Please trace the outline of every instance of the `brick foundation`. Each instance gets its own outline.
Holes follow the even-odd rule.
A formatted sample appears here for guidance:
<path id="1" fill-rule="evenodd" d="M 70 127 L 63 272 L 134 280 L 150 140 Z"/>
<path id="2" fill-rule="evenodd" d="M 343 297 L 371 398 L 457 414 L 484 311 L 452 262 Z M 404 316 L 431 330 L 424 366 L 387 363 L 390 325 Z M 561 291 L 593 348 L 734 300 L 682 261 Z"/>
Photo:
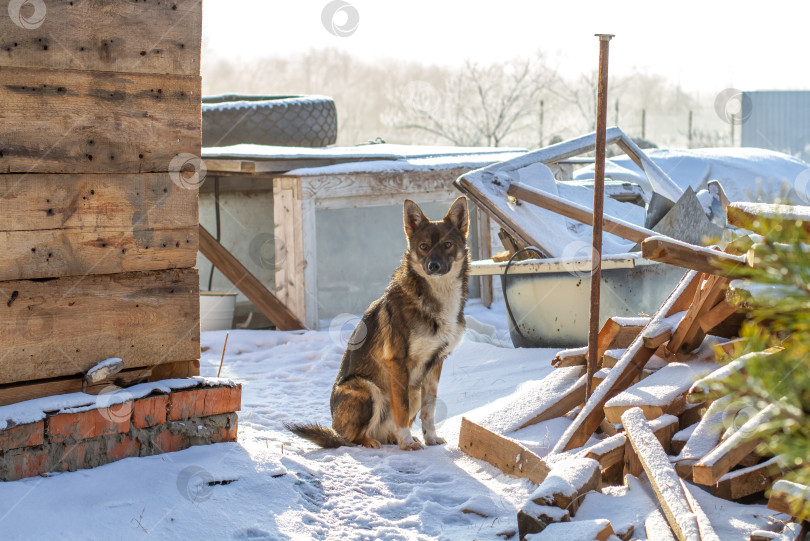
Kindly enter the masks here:
<path id="1" fill-rule="evenodd" d="M 241 408 L 241 386 L 214 385 L 181 390 L 139 398 L 105 408 L 89 409 L 85 411 L 49 414 L 44 420 L 10 427 L 0 431 L 0 481 L 10 481 L 52 472 L 72 471 L 94 467 L 129 457 L 148 456 L 185 449 L 191 446 L 221 442 L 236 441 L 238 421 L 236 412 Z"/>

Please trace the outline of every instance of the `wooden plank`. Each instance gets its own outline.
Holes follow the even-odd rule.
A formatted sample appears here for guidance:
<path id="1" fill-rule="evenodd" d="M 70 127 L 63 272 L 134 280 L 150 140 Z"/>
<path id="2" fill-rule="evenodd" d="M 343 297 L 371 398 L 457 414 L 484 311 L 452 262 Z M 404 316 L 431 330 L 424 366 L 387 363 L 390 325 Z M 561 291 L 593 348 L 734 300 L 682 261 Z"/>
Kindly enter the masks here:
<path id="1" fill-rule="evenodd" d="M 182 154 L 199 156 L 201 143 L 200 76 L 125 74 L 0 67 L 0 77 L 4 83 L 0 88 L 0 108 L 3 112 L 3 136 L 0 142 L 0 171 L 6 173 L 133 173 L 170 171 L 173 159 Z"/>
<path id="2" fill-rule="evenodd" d="M 578 348 L 559 351 L 550 363 L 557 368 L 575 366 L 585 366 L 587 362 L 587 347 Z"/>
<path id="3" fill-rule="evenodd" d="M 692 479 L 692 466 L 711 451 L 719 443 L 723 425 L 724 414 L 731 403 L 731 397 L 719 399 L 710 405 L 673 462 L 678 473 L 684 479 Z"/>
<path id="4" fill-rule="evenodd" d="M 663 328 L 656 334 L 649 335 L 645 335 L 643 339 L 645 347 L 649 348 L 656 349 L 662 345 L 669 341 L 672 335 L 672 330 L 669 328 Z"/>
<path id="5" fill-rule="evenodd" d="M 732 202 L 726 208 L 727 220 L 729 224 L 750 230 L 758 234 L 766 235 L 775 224 L 785 224 L 789 227 L 795 225 L 798 221 L 805 232 L 810 232 L 810 207 L 764 203 Z"/>
<path id="6" fill-rule="evenodd" d="M 201 253 L 237 288 L 275 325 L 278 330 L 293 330 L 306 328 L 275 296 L 201 225 L 199 228 Z"/>
<path id="7" fill-rule="evenodd" d="M 524 428 L 537 423 L 563 416 L 585 402 L 585 376 L 581 376 L 573 386 L 572 385 L 561 394 L 557 400 L 546 409 L 542 411 L 538 411 L 535 416 L 521 425 L 518 429 Z"/>
<path id="8" fill-rule="evenodd" d="M 626 436 L 622 433 L 617 433 L 588 448 L 584 449 L 580 454 L 587 458 L 591 458 L 598 461 L 603 470 L 622 463 L 624 459 Z"/>
<path id="9" fill-rule="evenodd" d="M 159 229 L 134 231 L 130 229 L 106 229 L 95 231 L 61 230 L 0 232 L 0 245 L 5 248 L 0 253 L 0 281 L 34 279 L 143 271 L 193 267 L 196 263 L 197 227 L 190 226 L 180 229 Z"/>
<path id="10" fill-rule="evenodd" d="M 706 335 L 699 323 L 704 314 L 708 313 L 725 295 L 725 288 L 730 279 L 713 275 L 708 275 L 702 285 L 701 289 L 696 293 L 695 298 L 673 334 L 666 347 L 668 351 L 688 353 L 692 351 L 701 344 Z"/>
<path id="11" fill-rule="evenodd" d="M 550 523 L 545 529 L 531 537 L 532 541 L 553 541 L 566 540 L 589 541 L 608 541 L 616 538 L 615 533 L 610 522 L 606 519 L 590 519 L 578 521 L 563 521 Z"/>
<path id="12" fill-rule="evenodd" d="M 593 210 L 586 207 L 572 202 L 550 193 L 540 190 L 519 182 L 512 182 L 507 190 L 508 195 L 588 225 L 593 226 Z M 658 235 L 656 232 L 608 215 L 603 215 L 603 229 L 606 233 L 610 233 L 634 242 L 641 243 L 644 239 Z"/>
<path id="13" fill-rule="evenodd" d="M 727 319 L 739 309 L 739 306 L 733 305 L 722 299 L 721 301 L 699 318 L 699 325 L 701 330 L 706 334 Z"/>
<path id="14" fill-rule="evenodd" d="M 698 502 L 691 493 L 691 489 L 681 479 L 680 484 L 686 498 L 689 507 L 695 515 L 698 526 L 699 534 L 701 541 L 721 541 L 720 539 L 714 530 L 708 517 Z"/>
<path id="15" fill-rule="evenodd" d="M 760 464 L 730 472 L 721 477 L 716 484 L 710 488 L 714 496 L 730 500 L 734 500 L 766 490 L 778 479 L 783 475 L 783 469 L 779 464 L 779 458 L 775 457 Z"/>
<path id="16" fill-rule="evenodd" d="M 739 274 L 734 272 L 734 267 L 747 266 L 747 257 L 728 254 L 718 250 L 693 245 L 665 237 L 657 236 L 645 239 L 642 243 L 642 254 L 644 258 L 710 274 L 733 277 Z"/>
<path id="17" fill-rule="evenodd" d="M 163 173 L 102 175 L 88 174 L 0 174 L 0 231 L 25 231 L 67 229 L 93 231 L 99 228 L 131 228 L 137 230 L 157 228 L 179 228 L 198 225 L 197 190 L 184 188 L 172 181 L 171 174 Z"/>
<path id="18" fill-rule="evenodd" d="M 707 455 L 700 459 L 693 467 L 693 478 L 695 483 L 706 485 L 713 485 L 724 475 L 753 451 L 762 442 L 762 438 L 752 438 L 750 434 L 762 423 L 767 422 L 776 410 L 776 406 L 772 403 L 752 417 L 732 435 L 723 441 Z"/>
<path id="19" fill-rule="evenodd" d="M 98 394 L 107 390 L 112 385 L 123 388 L 143 382 L 197 376 L 199 375 L 199 359 L 190 361 L 178 361 L 140 368 L 135 368 L 124 370 L 94 385 L 82 386 L 83 377 L 79 375 L 26 382 L 0 385 L 0 406 L 56 395 L 78 392 L 84 392 L 88 394 Z"/>
<path id="20" fill-rule="evenodd" d="M 490 431 L 462 417 L 458 447 L 465 453 L 474 458 L 486 461 L 508 475 L 527 478 L 534 483 L 539 485 L 547 476 L 549 469 L 544 460 L 520 444 L 510 439 Z"/>
<path id="21" fill-rule="evenodd" d="M 553 452 L 560 452 L 582 446 L 595 431 L 604 418 L 604 405 L 613 396 L 630 386 L 656 351 L 643 345 L 643 331 L 631 345 L 616 367 L 612 368 L 607 378 L 597 386 L 583 408 L 555 445 Z M 656 327 L 661 320 L 680 311 L 685 297 L 692 295 L 697 285 L 698 272 L 691 271 L 686 273 L 669 297 L 650 320 L 647 327 Z"/>
<path id="22" fill-rule="evenodd" d="M 530 500 L 539 505 L 552 505 L 568 511 L 571 516 L 575 515 L 585 495 L 590 492 L 599 490 L 602 470 L 600 463 L 596 460 L 579 456 L 554 462 L 544 481 L 538 486 L 530 496 Z"/>
<path id="23" fill-rule="evenodd" d="M 787 514 L 799 520 L 810 521 L 810 487 L 785 480 L 780 480 L 775 483 L 771 492 L 767 506 L 770 509 Z"/>
<path id="24" fill-rule="evenodd" d="M 622 418 L 627 437 L 633 449 L 640 460 L 660 506 L 678 541 L 700 541 L 701 537 L 696 515 L 691 509 L 679 479 L 667 456 L 639 408 L 626 411 Z"/>
<path id="25" fill-rule="evenodd" d="M 640 407 L 645 414 L 646 418 L 651 420 L 665 414 L 680 415 L 686 408 L 686 396 L 694 381 L 711 372 L 717 365 L 713 362 L 700 362 L 682 363 L 674 362 L 665 366 L 652 375 L 644 379 L 618 394 L 607 402 L 604 407 L 606 419 L 614 423 L 620 422 L 623 412 L 634 407 Z"/>
<path id="26" fill-rule="evenodd" d="M 484 210 L 479 207 L 476 213 L 476 222 L 477 230 L 478 250 L 477 259 L 490 259 L 492 255 L 492 251 L 490 229 L 490 220 L 488 215 Z M 482 304 L 489 309 L 493 300 L 493 281 L 492 276 L 481 276 L 480 281 L 480 296 Z"/>
<path id="27" fill-rule="evenodd" d="M 678 428 L 678 421 L 676 417 L 669 415 L 657 418 L 648 422 L 650 428 L 667 455 L 671 450 L 671 445 L 672 439 Z M 630 442 L 627 440 L 623 454 L 623 465 L 624 463 L 623 475 L 632 475 L 638 478 L 644 470 L 640 459 L 636 454 Z"/>
<path id="28" fill-rule="evenodd" d="M 100 361 L 112 357 L 122 358 L 127 369 L 199 357 L 199 278 L 196 268 L 59 278 L 53 279 L 0 282 L 0 384 L 72 375 L 85 372 Z"/>
<path id="29" fill-rule="evenodd" d="M 200 0 L 176 0 L 152 3 L 82 0 L 61 1 L 46 0 L 38 3 L 44 7 L 42 22 L 35 28 L 21 26 L 14 23 L 5 9 L 0 17 L 0 66 L 33 67 L 68 70 L 109 71 L 131 73 L 173 73 L 187 75 L 199 75 L 200 69 L 202 8 Z M 24 10 L 23 4 L 18 4 L 20 11 Z"/>
<path id="30" fill-rule="evenodd" d="M 306 277 L 306 268 L 315 263 L 307 261 L 304 251 L 304 221 L 301 191 L 301 179 L 296 177 L 275 178 L 273 184 L 274 227 L 275 281 L 276 297 L 301 321 L 306 321 L 307 314 Z M 317 289 L 313 298 L 317 300 Z"/>

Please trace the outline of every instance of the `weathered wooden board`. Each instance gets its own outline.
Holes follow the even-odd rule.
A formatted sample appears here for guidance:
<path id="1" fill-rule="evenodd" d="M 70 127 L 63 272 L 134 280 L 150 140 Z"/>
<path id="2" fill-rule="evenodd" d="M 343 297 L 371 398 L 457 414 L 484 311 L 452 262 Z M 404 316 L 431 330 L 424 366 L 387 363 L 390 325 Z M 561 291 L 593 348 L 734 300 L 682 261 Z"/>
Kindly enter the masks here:
<path id="1" fill-rule="evenodd" d="M 0 66 L 33 67 L 60 69 L 138 73 L 171 73 L 187 75 L 198 75 L 200 71 L 202 0 L 159 0 L 147 2 L 107 0 L 45 0 L 41 2 L 22 3 L 17 11 L 11 6 L 0 11 Z"/>
<path id="2" fill-rule="evenodd" d="M 778 479 L 783 475 L 783 469 L 779 463 L 779 457 L 775 457 L 760 464 L 730 472 L 721 477 L 716 484 L 711 486 L 712 495 L 729 500 L 735 500 L 767 489 Z"/>
<path id="3" fill-rule="evenodd" d="M 147 174 L 98 175 L 90 174 L 12 174 L 0 175 L 0 231 L 27 231 L 57 229 L 77 229 L 92 231 L 102 228 L 129 228 L 140 230 L 156 228 L 179 228 L 198 225 L 197 190 L 185 188 L 174 182 L 168 173 L 151 173 Z"/>
<path id="4" fill-rule="evenodd" d="M 107 274 L 133 271 L 191 267 L 196 264 L 197 244 L 197 193 L 172 182 L 168 173 L 126 175 L 76 175 L 20 174 L 0 175 L 0 274 L 0 280 L 34 279 L 89 274 Z"/>
<path id="5" fill-rule="evenodd" d="M 768 508 L 780 512 L 784 513 L 804 521 L 810 520 L 810 487 L 785 480 L 780 480 L 775 483 L 771 492 L 768 503 Z"/>
<path id="6" fill-rule="evenodd" d="M 78 392 L 84 392 L 90 394 L 98 394 L 109 389 L 109 386 L 113 385 L 124 388 L 141 382 L 148 381 L 196 376 L 200 374 L 199 360 L 170 362 L 152 367 L 136 368 L 122 371 L 97 384 L 83 387 L 81 376 L 63 377 L 32 381 L 24 383 L 0 385 L 0 406 L 43 397 Z"/>
<path id="7" fill-rule="evenodd" d="M 486 461 L 508 475 L 527 478 L 535 484 L 540 484 L 549 473 L 549 469 L 544 460 L 514 440 L 495 433 L 465 418 L 462 418 L 458 446 L 460 450 L 474 458 Z"/>
<path id="8" fill-rule="evenodd" d="M 199 280 L 196 268 L 187 269 L 71 277 L 39 280 L 20 280 L 0 283 L 0 384 L 75 375 L 86 371 L 100 361 L 112 357 L 122 358 L 127 369 L 199 358 Z"/>
<path id="9" fill-rule="evenodd" d="M 0 109 L 4 118 L 0 134 L 0 173 L 121 173 L 164 172 L 180 168 L 184 154 L 199 156 L 201 140 L 200 76 L 125 74 L 0 67 Z"/>

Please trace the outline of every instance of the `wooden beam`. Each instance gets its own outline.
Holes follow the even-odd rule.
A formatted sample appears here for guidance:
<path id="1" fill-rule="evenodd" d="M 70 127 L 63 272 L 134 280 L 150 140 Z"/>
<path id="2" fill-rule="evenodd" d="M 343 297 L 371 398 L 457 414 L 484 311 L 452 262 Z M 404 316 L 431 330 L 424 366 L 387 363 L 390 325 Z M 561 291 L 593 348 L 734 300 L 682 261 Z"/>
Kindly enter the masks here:
<path id="1" fill-rule="evenodd" d="M 174 164 L 179 169 L 185 155 L 196 156 L 200 153 L 201 137 L 200 96 L 201 80 L 199 76 L 123 74 L 109 72 L 0 67 L 0 108 L 3 112 L 3 139 L 0 143 L 0 170 L 6 173 L 126 173 L 167 172 Z"/>
<path id="2" fill-rule="evenodd" d="M 642 256 L 647 259 L 670 264 L 687 269 L 695 270 L 705 273 L 732 277 L 739 276 L 734 271 L 734 267 L 747 266 L 747 257 L 728 254 L 721 251 L 689 244 L 666 237 L 657 236 L 645 239 L 642 243 Z"/>
<path id="3" fill-rule="evenodd" d="M 785 480 L 779 480 L 774 485 L 770 495 L 767 507 L 778 512 L 784 513 L 803 521 L 810 520 L 810 487 Z"/>
<path id="4" fill-rule="evenodd" d="M 527 478 L 534 483 L 539 485 L 547 476 L 549 469 L 544 460 L 534 453 L 515 441 L 490 431 L 463 417 L 461 423 L 458 448 L 473 458 L 483 460 L 494 466 L 504 473 L 516 477 Z"/>
<path id="5" fill-rule="evenodd" d="M 40 25 L 35 29 L 15 24 L 9 16 L 0 17 L 0 48 L 3 52 L 0 66 L 37 67 L 58 70 L 85 70 L 126 73 L 170 73 L 199 76 L 200 70 L 202 8 L 200 0 L 177 0 L 157 3 L 125 2 L 98 3 L 91 1 L 58 2 L 50 1 L 40 3 L 47 8 Z M 120 37 L 125 28 L 127 37 Z"/>
<path id="6" fill-rule="evenodd" d="M 584 403 L 585 399 L 585 376 L 582 376 L 572 385 L 562 392 L 557 400 L 546 409 L 537 412 L 535 416 L 521 425 L 518 430 L 537 423 L 563 416 L 573 409 Z"/>
<path id="7" fill-rule="evenodd" d="M 640 460 L 662 510 L 678 541 L 701 541 L 700 531 L 695 513 L 691 509 L 678 476 L 640 409 L 635 408 L 624 413 L 622 419 L 627 437 Z"/>
<path id="8" fill-rule="evenodd" d="M 643 331 L 630 346 L 616 367 L 612 368 L 607 378 L 597 386 L 583 408 L 558 441 L 553 450 L 556 453 L 582 446 L 595 431 L 604 418 L 604 406 L 611 397 L 629 387 L 655 352 L 655 350 L 644 346 Z M 691 271 L 686 273 L 674 290 L 652 318 L 645 328 L 656 327 L 660 321 L 682 310 L 682 306 L 692 297 L 697 286 L 698 272 Z"/>
<path id="9" fill-rule="evenodd" d="M 275 325 L 278 330 L 291 330 L 304 329 L 305 327 L 275 296 L 202 226 L 199 226 L 200 250 L 203 255 L 236 287 Z"/>
<path id="10" fill-rule="evenodd" d="M 11 383 L 82 374 L 102 360 L 113 357 L 122 358 L 126 368 L 136 368 L 169 362 L 199 358 L 199 279 L 197 268 L 156 271 L 0 282 L 0 384 Z"/>
<path id="11" fill-rule="evenodd" d="M 766 235 L 771 227 L 776 224 L 791 226 L 798 223 L 806 232 L 810 233 L 810 207 L 764 203 L 732 202 L 726 208 L 727 220 L 729 224 L 750 230 L 761 235 Z"/>
<path id="12" fill-rule="evenodd" d="M 477 206 L 476 218 L 476 223 L 478 247 L 477 259 L 490 259 L 492 255 L 492 251 L 490 229 L 490 221 L 489 216 L 485 210 Z M 480 296 L 482 304 L 489 309 L 493 301 L 493 281 L 492 276 L 489 275 L 480 277 Z"/>
<path id="13" fill-rule="evenodd" d="M 568 511 L 571 516 L 575 515 L 585 495 L 590 492 L 599 490 L 602 470 L 600 463 L 593 459 L 582 457 L 575 457 L 554 462 L 545 479 L 530 496 L 531 501 L 539 505 L 552 505 Z"/>
<path id="14" fill-rule="evenodd" d="M 718 399 L 710 405 L 673 462 L 678 473 L 684 479 L 692 479 L 692 466 L 706 455 L 719 443 L 722 430 L 723 419 L 726 411 L 731 403 L 731 397 Z"/>
<path id="15" fill-rule="evenodd" d="M 712 495 L 729 500 L 736 500 L 765 490 L 784 474 L 783 469 L 779 464 L 779 457 L 775 457 L 760 464 L 745 468 L 731 471 L 720 478 L 716 484 L 711 487 Z"/>
<path id="16" fill-rule="evenodd" d="M 700 325 L 700 318 L 711 310 L 725 296 L 725 288 L 729 281 L 727 278 L 712 275 L 708 275 L 697 292 L 693 301 L 675 330 L 666 347 L 668 351 L 688 353 L 692 351 L 702 343 L 706 335 Z"/>
<path id="17" fill-rule="evenodd" d="M 671 450 L 673 436 L 678 430 L 678 418 L 670 415 L 666 415 L 647 422 L 650 428 L 663 449 L 668 455 Z M 630 442 L 627 440 L 623 456 L 624 465 L 623 476 L 628 474 L 639 477 L 643 471 L 643 467 Z"/>
<path id="18" fill-rule="evenodd" d="M 760 424 L 768 421 L 776 411 L 776 405 L 770 404 L 751 418 L 733 434 L 723 441 L 707 455 L 700 459 L 693 467 L 693 478 L 695 483 L 706 485 L 712 485 L 750 454 L 762 442 L 762 438 L 752 438 L 751 434 Z"/>
<path id="19" fill-rule="evenodd" d="M 739 306 L 728 303 L 724 298 L 721 301 L 708 311 L 699 317 L 698 322 L 701 330 L 707 334 L 715 327 L 723 322 L 739 310 Z"/>
<path id="20" fill-rule="evenodd" d="M 507 191 L 508 195 L 591 226 L 593 225 L 593 211 L 587 207 L 572 202 L 550 193 L 536 189 L 519 182 L 512 182 Z M 604 215 L 602 220 L 604 231 L 634 242 L 640 243 L 646 238 L 658 235 L 656 232 L 608 215 Z"/>

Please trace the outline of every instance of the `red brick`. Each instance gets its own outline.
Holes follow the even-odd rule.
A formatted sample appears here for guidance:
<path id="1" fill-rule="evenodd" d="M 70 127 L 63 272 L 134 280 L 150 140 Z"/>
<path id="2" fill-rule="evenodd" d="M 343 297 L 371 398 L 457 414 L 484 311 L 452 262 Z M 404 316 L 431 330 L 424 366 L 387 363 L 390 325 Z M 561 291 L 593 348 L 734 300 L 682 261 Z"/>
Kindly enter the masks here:
<path id="1" fill-rule="evenodd" d="M 135 428 L 146 428 L 166 423 L 167 417 L 167 407 L 169 399 L 168 395 L 160 395 L 139 399 L 134 402 L 132 422 Z"/>
<path id="2" fill-rule="evenodd" d="M 21 449 L 11 453 L 7 453 L 3 456 L 4 466 L 1 481 L 11 481 L 40 475 L 49 471 L 48 451 L 44 446 L 39 446 L 34 448 Z"/>
<path id="3" fill-rule="evenodd" d="M 189 447 L 187 440 L 182 434 L 175 434 L 167 429 L 159 430 L 154 436 L 154 442 L 157 447 L 162 453 L 178 451 Z"/>
<path id="4" fill-rule="evenodd" d="M 173 421 L 197 417 L 201 417 L 235 412 L 241 410 L 241 385 L 230 386 L 207 387 L 185 391 L 173 392 L 170 397 L 169 414 L 169 419 Z"/>
<path id="5" fill-rule="evenodd" d="M 49 417 L 47 426 L 48 438 L 50 442 L 62 442 L 69 439 L 76 440 L 95 438 L 100 436 L 130 432 L 130 420 L 132 409 L 132 401 L 112 406 L 108 408 L 95 409 L 78 413 L 64 413 Z"/>
<path id="6" fill-rule="evenodd" d="M 115 444 L 112 448 L 107 451 L 107 456 L 114 460 L 118 460 L 129 457 L 135 457 L 140 455 L 140 443 L 134 439 L 127 435 L 126 435 L 120 443 Z"/>
<path id="7" fill-rule="evenodd" d="M 34 423 L 27 423 L 0 430 L 0 450 L 7 450 L 19 448 L 36 446 L 44 444 L 44 421 L 39 421 Z"/>
<path id="8" fill-rule="evenodd" d="M 212 435 L 212 443 L 225 442 L 237 442 L 238 423 L 234 422 L 232 427 L 230 429 L 222 428 L 215 431 Z"/>

